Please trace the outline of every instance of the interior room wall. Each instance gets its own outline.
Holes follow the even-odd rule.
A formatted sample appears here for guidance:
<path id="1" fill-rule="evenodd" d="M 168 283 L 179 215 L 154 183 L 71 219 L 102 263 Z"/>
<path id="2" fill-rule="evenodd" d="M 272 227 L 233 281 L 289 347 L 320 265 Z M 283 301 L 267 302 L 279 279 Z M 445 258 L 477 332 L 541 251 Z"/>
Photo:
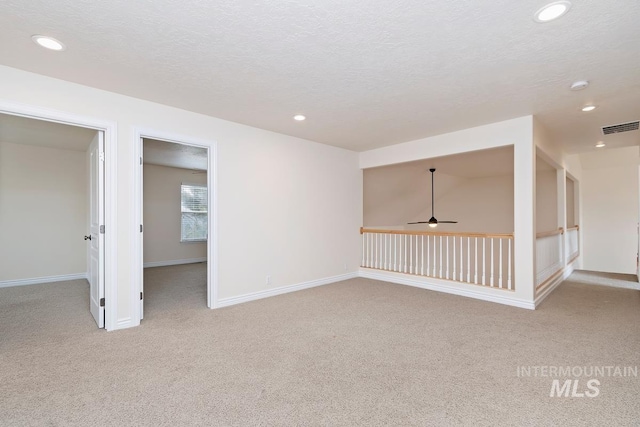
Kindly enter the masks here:
<path id="1" fill-rule="evenodd" d="M 82 239 L 87 232 L 87 208 L 88 204 L 86 158 L 86 152 L 0 142 L 0 282 L 4 281 L 87 273 L 87 243 Z"/>
<path id="2" fill-rule="evenodd" d="M 445 194 L 441 199 L 436 202 L 438 213 L 438 219 L 459 221 L 458 224 L 438 224 L 439 231 L 479 232 L 488 233 L 514 233 L 514 180 L 513 175 L 501 175 L 466 179 L 452 191 Z M 431 211 L 424 211 L 421 215 L 429 214 Z"/>
<path id="3" fill-rule="evenodd" d="M 558 229 L 557 194 L 557 174 L 556 170 L 544 170 L 536 170 L 536 232 L 544 232 Z"/>
<path id="4" fill-rule="evenodd" d="M 436 217 L 441 220 L 456 220 L 459 224 L 438 224 L 438 231 L 478 232 L 497 233 L 513 233 L 513 212 L 514 206 L 513 175 L 506 175 L 489 177 L 469 178 L 441 174 L 437 176 L 438 183 L 435 193 Z M 407 225 L 408 222 L 425 221 L 431 217 L 431 191 L 429 182 L 425 180 L 424 173 L 408 180 L 386 180 L 383 167 L 364 171 L 364 210 L 365 226 L 400 226 L 407 229 L 426 229 L 426 225 Z"/>
<path id="5" fill-rule="evenodd" d="M 405 226 L 407 222 L 427 220 L 431 217 L 431 184 L 429 171 L 424 168 L 417 168 L 410 165 L 397 165 L 386 168 L 371 168 L 363 171 L 364 226 Z M 434 196 L 439 210 L 438 201 L 446 194 L 466 180 L 464 178 L 438 173 Z"/>
<path id="6" fill-rule="evenodd" d="M 575 187 L 574 182 L 571 178 L 566 178 L 566 192 L 567 196 L 566 203 L 566 212 L 567 220 L 566 218 L 567 227 L 575 227 L 577 223 L 575 216 Z"/>
<path id="7" fill-rule="evenodd" d="M 187 262 L 195 260 L 200 260 L 207 257 L 207 247 L 206 242 L 180 242 L 181 232 L 181 183 L 207 186 L 207 173 L 195 173 L 191 170 L 157 165 L 145 164 L 144 169 L 143 189 L 144 227 L 144 263 L 181 262 Z"/>
<path id="8" fill-rule="evenodd" d="M 582 171 L 582 178 L 580 182 L 582 201 L 582 222 L 581 227 L 583 240 L 583 268 L 589 270 L 632 274 L 636 274 L 636 259 L 638 247 L 637 232 L 639 198 L 638 193 L 638 147 L 601 150 L 581 155 Z"/>
<path id="9" fill-rule="evenodd" d="M 214 273 L 218 279 L 220 299 L 333 277 L 359 270 L 361 243 L 359 229 L 362 224 L 362 173 L 359 168 L 358 153 L 167 106 L 6 67 L 0 65 L 0 91 L 3 102 L 45 108 L 112 122 L 117 125 L 117 274 L 117 316 L 113 321 L 120 328 L 137 325 L 136 308 L 139 303 L 133 297 L 133 255 L 134 239 L 138 237 L 133 205 L 136 162 L 133 137 L 136 127 L 215 142 L 217 149 L 217 168 L 216 172 L 218 213 L 218 268 Z M 266 275 L 271 277 L 270 283 L 266 284 Z"/>

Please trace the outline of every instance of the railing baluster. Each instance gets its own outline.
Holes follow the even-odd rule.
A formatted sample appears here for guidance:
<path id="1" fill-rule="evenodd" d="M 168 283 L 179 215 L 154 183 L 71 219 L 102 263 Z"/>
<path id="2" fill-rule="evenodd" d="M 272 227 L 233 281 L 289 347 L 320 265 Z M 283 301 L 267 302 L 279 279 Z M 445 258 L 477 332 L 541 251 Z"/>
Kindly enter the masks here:
<path id="1" fill-rule="evenodd" d="M 407 257 L 408 253 L 407 248 L 407 237 L 409 237 L 405 235 L 404 238 L 405 236 L 403 247 L 404 268 L 403 272 L 406 273 L 407 271 Z"/>
<path id="2" fill-rule="evenodd" d="M 403 252 L 402 248 L 404 235 L 400 235 L 399 240 L 399 244 L 398 248 L 399 254 L 398 268 L 398 272 L 403 272 Z"/>
<path id="3" fill-rule="evenodd" d="M 485 286 L 486 284 L 485 272 L 486 268 L 486 241 L 484 237 L 482 239 L 482 285 Z"/>
<path id="4" fill-rule="evenodd" d="M 394 234 L 394 259 L 393 270 L 396 271 L 397 271 L 397 234 Z"/>
<path id="5" fill-rule="evenodd" d="M 409 273 L 412 274 L 413 272 L 413 235 L 410 235 L 409 246 Z"/>
<path id="6" fill-rule="evenodd" d="M 499 239 L 499 287 L 503 289 L 503 263 L 502 244 L 502 239 Z"/>
<path id="7" fill-rule="evenodd" d="M 478 285 L 478 273 L 479 269 L 478 262 L 478 237 L 475 237 L 475 250 L 474 279 L 474 283 Z"/>
<path id="8" fill-rule="evenodd" d="M 425 254 L 424 245 L 424 235 L 422 235 L 421 238 L 421 249 L 422 247 L 421 256 L 421 275 L 425 276 L 424 275 L 424 258 Z"/>
<path id="9" fill-rule="evenodd" d="M 470 237 L 467 237 L 467 282 L 469 283 L 471 282 L 470 257 L 471 254 L 470 249 Z"/>
<path id="10" fill-rule="evenodd" d="M 510 290 L 512 289 L 512 285 L 511 268 L 511 239 L 508 239 L 508 279 L 507 277 L 508 289 Z"/>
<path id="11" fill-rule="evenodd" d="M 442 236 L 439 236 L 440 250 L 439 249 L 440 255 L 440 265 L 439 270 L 440 268 L 439 274 L 439 278 L 442 278 L 443 276 L 443 270 L 442 272 L 443 264 L 443 260 L 442 245 Z"/>
<path id="12" fill-rule="evenodd" d="M 456 244 L 455 235 L 453 238 L 453 265 L 452 276 L 452 280 L 456 281 Z"/>
<path id="13" fill-rule="evenodd" d="M 464 258 L 463 257 L 463 238 L 461 235 L 459 243 L 460 251 L 460 264 L 459 277 L 459 281 L 463 282 L 464 280 L 464 269 L 463 262 Z"/>
<path id="14" fill-rule="evenodd" d="M 427 269 L 426 267 L 427 272 L 426 276 L 430 276 L 430 256 L 431 252 L 430 247 L 430 237 L 431 236 L 427 235 L 427 252 L 426 256 L 427 260 Z"/>
<path id="15" fill-rule="evenodd" d="M 490 246 L 491 250 L 490 259 L 491 264 L 490 277 L 490 286 L 494 288 L 494 239 L 490 237 Z"/>
<path id="16" fill-rule="evenodd" d="M 449 236 L 446 236 L 446 279 L 449 279 Z"/>
<path id="17" fill-rule="evenodd" d="M 374 255 L 375 268 L 378 268 L 379 266 L 378 258 L 379 252 L 379 247 L 378 249 L 379 241 L 379 234 L 376 233 L 375 236 Z"/>
<path id="18" fill-rule="evenodd" d="M 415 263 L 414 274 L 419 274 L 419 247 L 419 236 L 416 236 L 415 249 Z"/>
<path id="19" fill-rule="evenodd" d="M 390 260 L 389 262 L 390 254 L 390 249 L 391 235 L 385 235 L 385 268 L 386 270 L 390 270 Z"/>

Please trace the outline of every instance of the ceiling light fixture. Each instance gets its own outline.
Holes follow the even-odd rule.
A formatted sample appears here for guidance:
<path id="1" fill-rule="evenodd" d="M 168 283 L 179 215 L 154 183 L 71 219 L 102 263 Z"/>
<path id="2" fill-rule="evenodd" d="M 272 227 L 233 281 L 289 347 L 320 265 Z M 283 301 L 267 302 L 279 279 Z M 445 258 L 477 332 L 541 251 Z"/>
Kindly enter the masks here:
<path id="1" fill-rule="evenodd" d="M 577 91 L 582 90 L 588 87 L 589 83 L 588 81 L 585 80 L 581 81 L 577 81 L 571 84 L 570 89 L 573 91 Z"/>
<path id="2" fill-rule="evenodd" d="M 602 148 L 606 146 L 606 144 L 605 143 L 601 141 L 602 142 L 598 142 L 595 146 L 597 148 Z"/>
<path id="3" fill-rule="evenodd" d="M 587 105 L 583 107 L 582 107 L 581 111 L 585 112 L 589 112 L 594 110 L 598 107 L 594 105 Z"/>
<path id="4" fill-rule="evenodd" d="M 40 46 L 47 49 L 57 51 L 62 51 L 66 49 L 65 45 L 61 42 L 51 37 L 40 35 L 33 35 L 32 38 L 33 41 Z"/>
<path id="5" fill-rule="evenodd" d="M 306 116 L 299 114 L 294 116 L 293 115 L 293 119 L 297 121 L 304 121 L 306 118 Z"/>
<path id="6" fill-rule="evenodd" d="M 537 11 L 534 16 L 534 20 L 540 23 L 544 23 L 552 21 L 562 16 L 568 12 L 572 4 L 568 1 L 557 1 L 552 3 L 548 4 Z"/>

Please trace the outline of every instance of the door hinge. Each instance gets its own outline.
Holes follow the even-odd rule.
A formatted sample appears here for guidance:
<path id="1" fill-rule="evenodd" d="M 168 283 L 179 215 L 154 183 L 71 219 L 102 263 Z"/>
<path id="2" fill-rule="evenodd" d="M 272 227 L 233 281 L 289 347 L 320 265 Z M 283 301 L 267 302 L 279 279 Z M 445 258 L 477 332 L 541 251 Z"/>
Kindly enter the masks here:
<path id="1" fill-rule="evenodd" d="M 105 225 L 100 225 L 100 234 L 105 234 Z"/>
<path id="2" fill-rule="evenodd" d="M 140 292 L 140 300 L 143 300 L 143 292 Z"/>
<path id="3" fill-rule="evenodd" d="M 105 305 L 105 298 L 101 298 L 99 302 L 99 306 L 102 307 L 106 306 Z"/>
<path id="4" fill-rule="evenodd" d="M 144 225 L 140 224 L 140 231 L 142 234 L 143 230 L 143 226 Z"/>
<path id="5" fill-rule="evenodd" d="M 143 163 L 143 159 L 144 158 L 140 157 L 140 165 L 144 164 Z"/>
<path id="6" fill-rule="evenodd" d="M 99 155 L 99 160 L 103 162 L 105 161 L 105 156 L 104 152 L 100 152 Z"/>

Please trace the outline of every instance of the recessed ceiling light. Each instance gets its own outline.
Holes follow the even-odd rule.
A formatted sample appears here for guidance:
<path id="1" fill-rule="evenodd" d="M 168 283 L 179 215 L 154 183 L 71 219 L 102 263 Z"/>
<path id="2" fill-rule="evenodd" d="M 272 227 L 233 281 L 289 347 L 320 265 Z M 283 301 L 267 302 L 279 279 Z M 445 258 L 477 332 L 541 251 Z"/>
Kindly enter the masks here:
<path id="1" fill-rule="evenodd" d="M 594 146 L 597 148 L 602 148 L 606 146 L 607 145 L 603 142 L 599 142 Z"/>
<path id="2" fill-rule="evenodd" d="M 299 121 L 304 121 L 306 118 L 306 116 L 298 114 L 293 117 L 294 120 Z"/>
<path id="3" fill-rule="evenodd" d="M 42 47 L 52 50 L 57 51 L 62 51 L 66 49 L 65 45 L 59 41 L 51 37 L 40 35 L 33 35 L 32 38 L 33 41 Z"/>
<path id="4" fill-rule="evenodd" d="M 589 83 L 588 81 L 584 80 L 582 81 L 577 81 L 571 84 L 570 88 L 573 92 L 574 91 L 582 90 L 588 87 Z"/>
<path id="5" fill-rule="evenodd" d="M 534 20 L 541 23 L 549 22 L 558 18 L 562 16 L 568 12 L 572 4 L 568 1 L 557 1 L 552 3 L 548 4 L 537 11 L 534 16 Z"/>
<path id="6" fill-rule="evenodd" d="M 594 110 L 598 107 L 594 105 L 586 105 L 580 110 L 584 112 L 589 112 Z"/>

